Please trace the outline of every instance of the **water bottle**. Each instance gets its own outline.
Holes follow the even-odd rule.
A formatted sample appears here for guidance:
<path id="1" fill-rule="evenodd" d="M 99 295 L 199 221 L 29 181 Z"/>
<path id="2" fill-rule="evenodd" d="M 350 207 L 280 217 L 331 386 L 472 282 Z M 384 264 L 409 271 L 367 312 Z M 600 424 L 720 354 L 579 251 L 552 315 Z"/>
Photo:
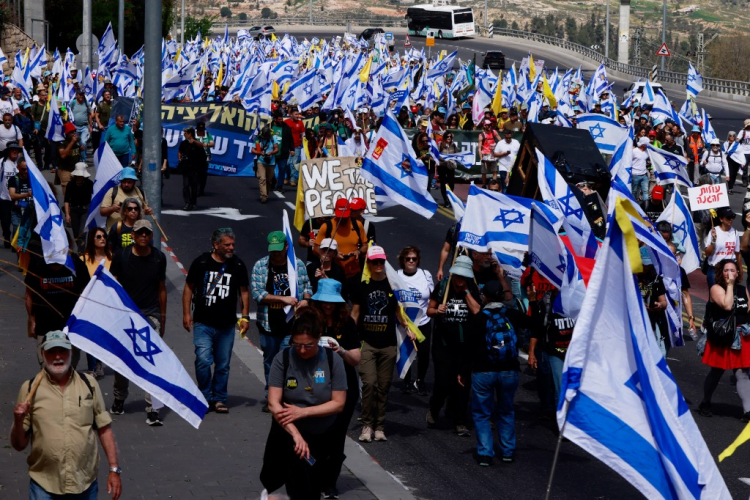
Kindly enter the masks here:
<path id="1" fill-rule="evenodd" d="M 697 341 L 699 337 L 699 336 L 697 333 L 695 328 L 690 328 L 688 331 L 689 334 L 693 341 Z"/>

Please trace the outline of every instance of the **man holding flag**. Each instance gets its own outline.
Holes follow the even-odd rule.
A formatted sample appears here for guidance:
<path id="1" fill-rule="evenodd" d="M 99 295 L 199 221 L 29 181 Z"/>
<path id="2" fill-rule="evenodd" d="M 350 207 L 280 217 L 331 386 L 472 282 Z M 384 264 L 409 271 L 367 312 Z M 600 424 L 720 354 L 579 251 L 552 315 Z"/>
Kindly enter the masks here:
<path id="1" fill-rule="evenodd" d="M 194 260 L 189 269 L 182 298 L 184 328 L 189 332 L 193 330 L 196 359 L 195 363 L 196 377 L 200 391 L 216 413 L 227 413 L 227 388 L 232 350 L 235 334 L 235 321 L 243 336 L 249 328 L 249 300 L 247 268 L 242 260 L 234 254 L 235 235 L 231 228 L 221 228 L 214 231 L 211 238 L 213 248 L 210 253 L 205 253 Z M 240 320 L 236 320 L 237 297 L 240 296 L 242 316 Z M 212 364 L 215 370 L 211 374 Z"/>

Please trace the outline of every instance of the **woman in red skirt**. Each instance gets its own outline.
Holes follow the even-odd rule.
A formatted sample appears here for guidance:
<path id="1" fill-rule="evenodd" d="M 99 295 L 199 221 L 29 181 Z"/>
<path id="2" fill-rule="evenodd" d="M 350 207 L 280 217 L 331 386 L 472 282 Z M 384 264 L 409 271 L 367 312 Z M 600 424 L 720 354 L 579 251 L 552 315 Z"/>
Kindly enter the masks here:
<path id="1" fill-rule="evenodd" d="M 709 340 L 706 345 L 702 361 L 711 368 L 704 382 L 704 397 L 699 406 L 699 412 L 702 416 L 711 417 L 711 398 L 725 370 L 733 370 L 737 379 L 737 391 L 742 401 L 743 409 L 742 421 L 746 423 L 750 420 L 750 379 L 748 375 L 750 371 L 750 335 L 750 313 L 748 309 L 749 296 L 747 290 L 744 286 L 736 284 L 738 273 L 736 261 L 725 259 L 716 264 L 715 269 L 716 284 L 711 287 L 707 308 L 708 316 L 714 320 L 728 316 L 734 305 L 737 329 L 734 340 L 730 345 L 722 346 L 715 345 Z"/>

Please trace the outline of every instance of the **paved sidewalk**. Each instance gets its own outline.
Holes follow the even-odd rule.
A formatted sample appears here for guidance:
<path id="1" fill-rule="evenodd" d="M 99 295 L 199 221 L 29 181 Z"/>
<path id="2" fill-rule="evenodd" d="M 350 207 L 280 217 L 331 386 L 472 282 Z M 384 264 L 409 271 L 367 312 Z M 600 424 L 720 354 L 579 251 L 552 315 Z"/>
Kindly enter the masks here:
<path id="1" fill-rule="evenodd" d="M 198 431 L 166 408 L 160 413 L 165 425 L 156 429 L 145 424 L 143 391 L 131 385 L 131 395 L 125 405 L 126 414 L 113 417 L 122 475 L 124 498 L 210 498 L 258 499 L 263 488 L 259 479 L 265 443 L 271 416 L 260 411 L 263 395 L 261 355 L 249 342 L 237 339 L 232 360 L 229 385 L 229 415 L 207 414 Z M 25 458 L 29 452 L 19 453 L 12 449 L 8 438 L 16 396 L 21 385 L 38 372 L 34 340 L 26 337 L 26 314 L 23 301 L 24 285 L 13 278 L 23 278 L 12 265 L 0 264 L 0 401 L 0 498 L 27 498 L 29 480 Z M 346 467 L 339 481 L 341 498 L 360 499 L 383 498 L 413 498 L 408 491 L 394 480 L 354 443 L 350 441 L 347 445 L 347 466 L 357 469 L 358 478 Z M 190 374 L 194 374 L 192 336 L 182 328 L 181 293 L 184 280 L 181 270 L 170 260 L 168 266 L 168 313 L 165 339 Z M 112 402 L 113 373 L 107 368 L 105 377 L 99 381 L 108 407 Z M 100 462 L 100 488 L 106 484 L 107 464 L 102 451 Z M 13 261 L 15 256 L 6 249 L 0 260 Z M 84 357 L 78 368 L 85 369 Z M 106 498 L 106 487 L 99 497 Z"/>

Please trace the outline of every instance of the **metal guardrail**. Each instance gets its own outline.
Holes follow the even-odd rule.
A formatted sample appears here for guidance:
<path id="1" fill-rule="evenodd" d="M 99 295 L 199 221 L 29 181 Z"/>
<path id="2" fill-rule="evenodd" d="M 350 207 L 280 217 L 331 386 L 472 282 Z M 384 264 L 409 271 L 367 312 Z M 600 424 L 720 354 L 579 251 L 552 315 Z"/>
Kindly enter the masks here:
<path id="1" fill-rule="evenodd" d="M 314 17 L 311 24 L 309 16 L 293 16 L 291 17 L 279 17 L 272 19 L 249 19 L 245 20 L 233 19 L 227 22 L 228 26 L 241 28 L 262 25 L 296 25 L 319 26 L 346 26 L 348 22 L 353 26 L 382 27 L 406 27 L 407 23 L 405 19 L 401 18 L 390 18 L 350 17 L 334 17 L 324 16 Z M 223 24 L 220 20 L 215 22 L 215 26 L 219 26 Z"/>
<path id="2" fill-rule="evenodd" d="M 503 29 L 496 28 L 493 36 L 506 36 L 534 41 L 552 45 L 578 53 L 596 62 L 604 62 L 606 67 L 615 71 L 641 78 L 647 79 L 651 70 L 647 68 L 618 62 L 589 47 L 554 37 L 519 30 Z M 703 82 L 704 90 L 718 93 L 750 97 L 750 82 L 718 79 L 714 78 L 704 77 Z M 687 85 L 687 74 L 667 71 L 658 71 L 659 81 L 683 86 Z"/>

